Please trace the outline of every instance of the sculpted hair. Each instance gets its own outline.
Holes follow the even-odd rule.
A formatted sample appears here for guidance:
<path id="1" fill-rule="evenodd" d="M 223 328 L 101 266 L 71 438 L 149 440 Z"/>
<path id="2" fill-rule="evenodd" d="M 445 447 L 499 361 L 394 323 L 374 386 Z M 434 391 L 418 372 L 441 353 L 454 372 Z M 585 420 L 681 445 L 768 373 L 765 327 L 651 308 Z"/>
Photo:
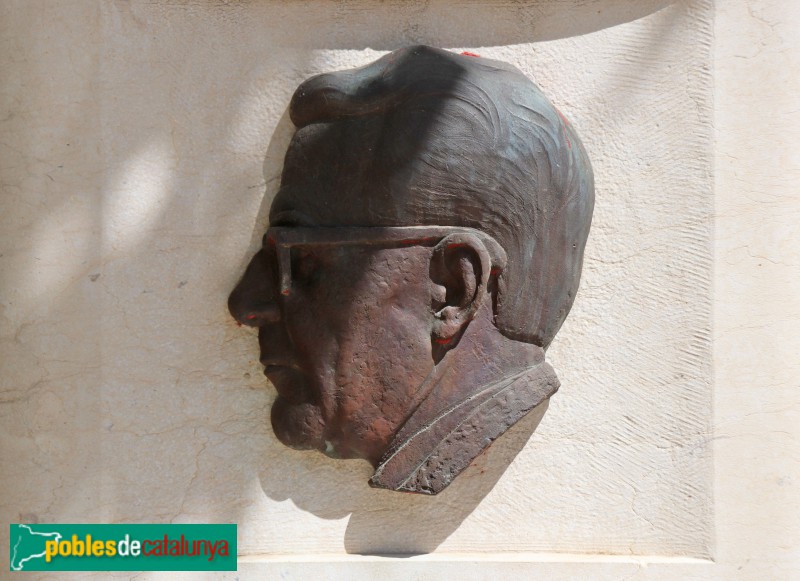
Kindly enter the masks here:
<path id="1" fill-rule="evenodd" d="M 507 250 L 508 267 L 498 275 L 495 323 L 500 332 L 513 339 L 548 347 L 567 315 L 577 292 L 594 202 L 594 181 L 589 159 L 573 128 L 533 83 L 511 65 L 423 46 L 397 50 L 362 68 L 319 75 L 304 82 L 294 94 L 289 113 L 298 130 L 287 155 L 283 179 L 285 185 L 309 178 L 300 175 L 308 150 L 325 135 L 338 135 L 338 142 L 359 150 L 347 172 L 349 183 L 338 189 L 354 208 L 368 207 L 368 217 L 353 209 L 353 226 L 360 220 L 373 225 L 438 225 L 475 227 L 491 235 Z M 326 179 L 322 173 L 313 179 Z"/>

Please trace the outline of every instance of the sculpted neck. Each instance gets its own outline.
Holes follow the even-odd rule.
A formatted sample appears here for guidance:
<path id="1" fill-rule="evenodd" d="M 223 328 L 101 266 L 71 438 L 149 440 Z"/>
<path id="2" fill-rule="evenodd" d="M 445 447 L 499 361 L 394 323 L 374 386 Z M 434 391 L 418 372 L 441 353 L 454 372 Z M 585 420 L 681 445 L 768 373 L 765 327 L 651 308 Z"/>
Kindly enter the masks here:
<path id="1" fill-rule="evenodd" d="M 465 399 L 492 384 L 530 368 L 536 367 L 544 362 L 544 350 L 539 346 L 512 340 L 502 335 L 492 322 L 491 308 L 485 304 L 473 319 L 456 345 L 450 349 L 436 366 L 420 391 L 415 409 L 405 424 L 421 425 L 430 413 L 436 413 Z"/>
<path id="2" fill-rule="evenodd" d="M 448 352 L 436 367 L 435 373 L 440 379 L 440 383 L 453 384 L 453 388 L 466 393 L 507 376 L 540 364 L 544 361 L 544 350 L 539 346 L 510 339 L 502 334 L 492 322 L 491 307 L 485 303 L 467 328 L 457 345 Z"/>
<path id="3" fill-rule="evenodd" d="M 450 348 L 434 368 L 420 389 L 410 415 L 395 436 L 394 445 L 407 434 L 423 429 L 428 423 L 449 409 L 490 386 L 522 372 L 536 367 L 544 363 L 544 350 L 539 346 L 509 339 L 500 333 L 492 322 L 491 307 L 485 304 L 467 327 L 457 344 Z M 377 466 L 383 453 L 372 459 L 372 465 Z"/>
<path id="4" fill-rule="evenodd" d="M 560 384 L 553 370 L 544 360 L 544 352 L 540 347 L 511 340 L 500 334 L 491 322 L 490 313 L 482 311 L 471 323 L 459 342 L 441 359 L 420 391 L 419 402 L 379 460 L 372 463 L 377 469 L 369 483 L 374 487 L 430 494 L 438 493 L 479 454 L 519 419 L 555 392 Z"/>

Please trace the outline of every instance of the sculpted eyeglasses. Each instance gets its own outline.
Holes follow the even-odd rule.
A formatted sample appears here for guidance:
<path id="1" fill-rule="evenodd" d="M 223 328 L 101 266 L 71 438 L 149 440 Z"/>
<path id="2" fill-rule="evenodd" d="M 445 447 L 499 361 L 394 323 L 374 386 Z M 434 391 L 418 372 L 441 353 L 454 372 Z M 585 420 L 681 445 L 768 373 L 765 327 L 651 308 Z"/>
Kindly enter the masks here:
<path id="1" fill-rule="evenodd" d="M 493 272 L 498 272 L 505 267 L 507 259 L 505 250 L 489 234 L 473 228 L 452 226 L 369 227 L 304 227 L 276 226 L 268 229 L 263 238 L 263 247 L 274 247 L 277 259 L 281 295 L 290 295 L 292 282 L 291 259 L 291 249 L 295 246 L 373 246 L 377 247 L 436 246 L 447 238 L 447 246 L 466 245 L 467 237 L 474 237 L 481 241 L 488 254 Z"/>

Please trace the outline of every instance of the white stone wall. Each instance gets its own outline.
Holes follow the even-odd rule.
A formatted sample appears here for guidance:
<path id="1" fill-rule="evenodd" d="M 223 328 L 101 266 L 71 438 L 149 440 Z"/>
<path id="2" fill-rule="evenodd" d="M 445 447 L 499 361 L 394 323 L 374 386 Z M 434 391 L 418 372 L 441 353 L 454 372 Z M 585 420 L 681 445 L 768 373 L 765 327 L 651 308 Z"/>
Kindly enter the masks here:
<path id="1" fill-rule="evenodd" d="M 796 96 L 800 5 L 788 0 L 707 1 L 703 0 L 376 1 L 378 0 L 82 2 L 5 1 L 0 6 L 0 522 L 238 522 L 243 576 L 351 577 L 459 577 L 792 579 L 800 576 L 797 419 L 800 376 L 798 201 L 800 105 Z M 367 488 L 369 465 L 285 449 L 273 437 L 267 416 L 273 395 L 260 370 L 254 332 L 236 326 L 226 313 L 226 297 L 258 245 L 292 128 L 284 111 L 296 85 L 313 73 L 361 65 L 394 48 L 420 42 L 510 61 L 536 81 L 577 128 L 594 162 L 598 200 L 577 304 L 548 354 L 563 381 L 536 433 L 526 421 L 507 434 L 438 498 L 418 497 Z M 426 553 L 404 560 L 357 557 L 358 553 Z M 0 527 L 0 556 L 7 545 L 7 528 Z"/>

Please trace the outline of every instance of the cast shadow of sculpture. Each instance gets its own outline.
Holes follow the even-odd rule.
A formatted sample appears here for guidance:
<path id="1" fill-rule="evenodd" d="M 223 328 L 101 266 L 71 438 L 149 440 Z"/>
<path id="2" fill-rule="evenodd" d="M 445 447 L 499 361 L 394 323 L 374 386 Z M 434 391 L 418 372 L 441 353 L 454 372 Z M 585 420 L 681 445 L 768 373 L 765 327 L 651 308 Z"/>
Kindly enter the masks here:
<path id="1" fill-rule="evenodd" d="M 365 489 L 363 474 L 350 484 L 328 471 L 330 463 L 299 454 L 284 470 L 261 471 L 263 488 L 272 498 L 290 497 L 297 505 L 327 519 L 352 514 L 345 542 L 348 551 L 363 553 L 418 553 L 433 550 L 474 510 L 530 436 L 560 383 L 543 355 L 568 313 L 576 295 L 593 206 L 593 177 L 586 152 L 573 128 L 530 80 L 508 64 L 421 46 L 398 50 L 363 68 L 315 76 L 298 87 L 288 111 L 296 130 L 288 146 L 278 193 L 269 208 L 269 223 L 262 246 L 229 298 L 230 312 L 239 323 L 257 328 L 265 374 L 279 393 L 270 412 L 276 438 L 293 449 L 316 449 L 333 458 L 361 458 L 373 465 L 372 488 L 437 495 L 474 461 L 470 476 L 438 499 L 402 497 Z M 288 490 L 272 479 L 278 471 L 290 476 Z M 522 419 L 521 425 L 486 454 L 493 442 Z"/>
<path id="2" fill-rule="evenodd" d="M 311 2 L 312 7 L 303 13 L 303 25 L 307 26 L 307 12 L 314 13 L 321 22 L 329 23 L 335 33 L 329 35 L 317 34 L 311 36 L 297 33 L 297 27 L 290 22 L 279 30 L 277 42 L 281 46 L 304 47 L 310 46 L 320 49 L 361 49 L 368 47 L 378 50 L 391 50 L 417 43 L 435 43 L 439 46 L 462 47 L 503 46 L 576 37 L 642 18 L 674 4 L 676 0 L 547 0 L 508 2 L 489 1 L 464 3 L 452 0 L 431 0 L 419 4 L 366 2 L 360 8 L 357 2 L 347 11 L 324 1 Z"/>
<path id="3" fill-rule="evenodd" d="M 386 491 L 377 491 L 382 494 L 371 502 L 359 504 L 350 516 L 344 542 L 347 553 L 382 555 L 408 555 L 431 553 L 454 532 L 492 490 L 516 457 L 528 443 L 543 417 L 549 404 L 549 400 L 545 400 L 505 433 L 496 443 L 482 452 L 464 472 L 444 491 L 433 497 L 418 495 L 399 495 Z"/>
<path id="4" fill-rule="evenodd" d="M 318 454 L 281 449 L 279 453 L 286 458 L 281 466 L 262 464 L 258 472 L 262 488 L 269 497 L 278 501 L 290 500 L 299 508 L 323 519 L 341 519 L 350 515 L 343 543 L 345 551 L 352 554 L 406 556 L 431 553 L 451 535 L 493 489 L 515 458 L 529 442 L 549 405 L 549 400 L 545 400 L 509 430 L 493 445 L 486 450 L 447 488 L 436 496 L 404 494 L 367 487 L 367 480 L 374 470 L 367 462 L 355 460 L 343 461 L 330 459 Z M 279 442 L 273 440 L 272 445 L 279 447 Z"/>

